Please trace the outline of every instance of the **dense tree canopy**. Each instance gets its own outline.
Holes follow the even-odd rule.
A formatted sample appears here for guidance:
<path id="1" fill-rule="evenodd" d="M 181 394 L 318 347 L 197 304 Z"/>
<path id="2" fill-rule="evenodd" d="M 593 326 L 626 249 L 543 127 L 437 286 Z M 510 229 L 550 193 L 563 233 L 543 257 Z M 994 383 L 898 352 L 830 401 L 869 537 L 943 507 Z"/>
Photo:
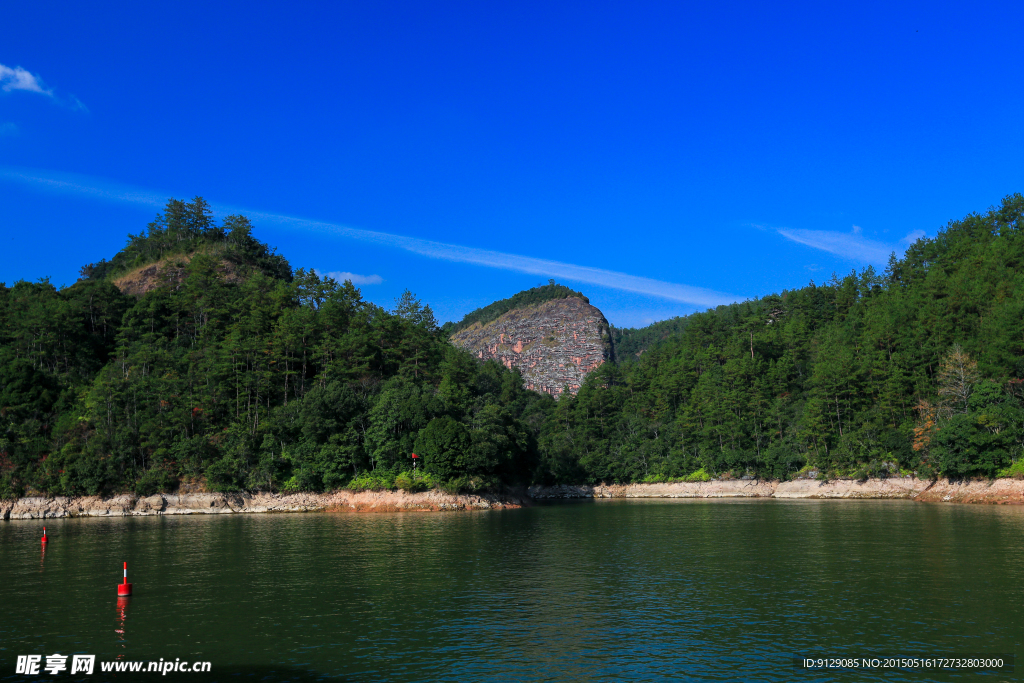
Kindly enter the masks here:
<path id="1" fill-rule="evenodd" d="M 193 486 L 216 490 L 323 490 L 346 486 L 495 486 L 502 483 L 617 482 L 748 475 L 783 478 L 812 469 L 824 476 L 881 475 L 900 471 L 957 476 L 1024 474 L 1024 234 L 1024 196 L 1012 195 L 997 208 L 952 222 L 933 239 L 921 239 L 880 275 L 872 269 L 640 330 L 616 331 L 630 352 L 590 373 L 578 395 L 555 399 L 523 389 L 519 372 L 479 361 L 449 344 L 429 308 L 407 291 L 390 311 L 363 300 L 359 289 L 301 269 L 293 273 L 285 260 L 252 238 L 248 220 L 233 216 L 216 226 L 202 200 L 169 203 L 165 213 L 112 260 L 83 269 L 83 280 L 59 290 L 46 280 L 0 285 L 0 494 L 150 492 Z M 122 294 L 109 278 L 173 252 L 192 254 L 182 281 L 135 297 Z M 227 258 L 245 266 L 243 278 L 226 278 L 220 264 Z M 410 473 L 412 451 L 422 454 L 426 469 Z"/>
<path id="2" fill-rule="evenodd" d="M 1021 457 L 1024 434 L 1020 378 L 1024 376 L 1024 196 L 1008 196 L 998 208 L 949 223 L 934 239 L 917 240 L 901 260 L 893 258 L 884 274 L 869 268 L 831 281 L 658 324 L 644 330 L 616 330 L 618 365 L 605 365 L 589 377 L 576 398 L 557 405 L 561 420 L 546 423 L 540 449 L 551 478 L 565 477 L 566 466 L 581 467 L 574 475 L 594 480 L 630 480 L 680 477 L 698 470 L 784 477 L 806 466 L 828 474 L 882 474 L 899 470 L 956 475 L 996 475 Z"/>

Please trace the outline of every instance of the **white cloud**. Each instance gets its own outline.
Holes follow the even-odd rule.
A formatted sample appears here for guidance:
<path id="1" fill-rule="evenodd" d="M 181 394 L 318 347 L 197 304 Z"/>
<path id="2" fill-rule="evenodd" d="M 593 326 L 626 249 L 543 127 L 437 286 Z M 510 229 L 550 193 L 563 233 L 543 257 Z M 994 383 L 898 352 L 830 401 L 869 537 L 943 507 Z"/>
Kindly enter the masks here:
<path id="1" fill-rule="evenodd" d="M 243 213 L 256 223 L 269 223 L 295 229 L 323 232 L 367 243 L 400 249 L 430 258 L 538 275 L 633 292 L 704 307 L 712 307 L 742 301 L 747 297 L 604 269 L 447 243 L 344 226 L 337 224 L 248 210 L 244 208 L 213 204 L 214 212 L 219 215 Z M 0 167 L 0 177 L 45 187 L 58 192 L 78 194 L 116 201 L 162 207 L 167 195 L 113 184 L 79 176 Z"/>
<path id="2" fill-rule="evenodd" d="M 13 68 L 0 64 L 0 90 L 7 92 L 14 90 L 21 90 L 43 94 L 52 97 L 53 93 L 42 86 L 41 79 L 20 67 Z"/>
<path id="3" fill-rule="evenodd" d="M 869 239 L 863 236 L 861 227 L 855 225 L 850 233 L 785 228 L 776 230 L 779 234 L 795 242 L 851 260 L 874 264 L 886 264 L 891 253 L 895 252 L 899 257 L 909 245 L 926 234 L 923 230 L 914 230 L 896 244 L 893 244 Z"/>
<path id="4" fill-rule="evenodd" d="M 779 229 L 778 233 L 793 241 L 849 259 L 871 263 L 885 263 L 888 259 L 889 254 L 894 250 L 891 245 L 865 238 L 858 232 L 844 233 L 829 231 L 821 231 L 798 229 Z"/>
<path id="5" fill-rule="evenodd" d="M 340 283 L 349 280 L 355 285 L 368 285 L 381 284 L 384 278 L 376 274 L 368 275 L 362 275 L 345 271 L 340 271 L 324 272 L 315 269 L 315 272 L 322 277 L 329 277 Z"/>
<path id="6" fill-rule="evenodd" d="M 914 230 L 906 236 L 900 240 L 900 242 L 909 246 L 918 240 L 926 236 L 925 230 Z"/>
<path id="7" fill-rule="evenodd" d="M 744 297 L 703 288 L 674 283 L 608 270 L 531 257 L 355 228 L 329 223 L 267 213 L 249 211 L 245 214 L 255 222 L 275 223 L 295 228 L 322 231 L 365 242 L 398 248 L 430 258 L 471 264 L 597 285 L 614 289 L 639 293 L 701 306 L 711 307 L 742 301 Z"/>
<path id="8" fill-rule="evenodd" d="M 26 183 L 64 194 L 74 194 L 88 196 L 93 198 L 125 203 L 145 205 L 161 210 L 166 204 L 168 194 L 158 193 L 107 183 L 101 183 L 91 178 L 74 174 L 62 174 L 6 167 L 0 167 L 0 179 Z"/>
<path id="9" fill-rule="evenodd" d="M 68 107 L 75 111 L 80 111 L 88 113 L 88 109 L 75 95 L 56 96 L 53 90 L 45 88 L 40 77 L 19 66 L 11 68 L 0 63 L 0 91 L 9 92 L 17 90 L 41 94 L 46 96 L 59 105 Z"/>

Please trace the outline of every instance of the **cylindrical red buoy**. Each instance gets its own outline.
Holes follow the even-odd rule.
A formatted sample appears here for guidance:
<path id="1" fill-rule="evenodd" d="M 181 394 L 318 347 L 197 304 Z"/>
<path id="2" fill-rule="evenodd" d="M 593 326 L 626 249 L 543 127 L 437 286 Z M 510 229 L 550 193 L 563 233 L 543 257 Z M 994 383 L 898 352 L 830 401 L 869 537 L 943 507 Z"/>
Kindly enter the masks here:
<path id="1" fill-rule="evenodd" d="M 127 582 L 127 564 L 128 563 L 124 562 L 124 574 L 123 583 L 118 585 L 117 591 L 118 597 L 127 596 L 131 596 L 132 592 L 132 584 Z"/>
<path id="2" fill-rule="evenodd" d="M 48 538 L 46 532 L 46 527 L 44 527 L 43 530 L 43 535 L 41 540 L 42 544 L 44 544 L 48 543 Z"/>

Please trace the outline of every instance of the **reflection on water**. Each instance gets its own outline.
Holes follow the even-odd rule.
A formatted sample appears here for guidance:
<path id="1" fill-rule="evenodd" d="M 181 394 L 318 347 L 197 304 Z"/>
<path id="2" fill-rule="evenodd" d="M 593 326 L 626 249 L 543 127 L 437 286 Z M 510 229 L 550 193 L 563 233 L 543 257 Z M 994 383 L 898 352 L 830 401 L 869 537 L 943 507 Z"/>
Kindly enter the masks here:
<path id="1" fill-rule="evenodd" d="M 117 598 L 116 604 L 118 620 L 118 624 L 115 633 L 121 648 L 127 649 L 126 638 L 126 623 L 128 610 L 131 598 L 122 596 Z M 124 653 L 118 653 L 118 659 L 123 658 Z"/>
<path id="2" fill-rule="evenodd" d="M 44 568 L 45 557 L 49 539 L 46 531 L 46 527 L 43 527 L 43 532 L 41 540 L 40 572 L 42 572 Z"/>
<path id="3" fill-rule="evenodd" d="M 792 655 L 807 652 L 852 655 L 1021 652 L 1024 509 L 930 505 L 896 501 L 585 501 L 481 513 L 328 514 L 166 517 L 49 522 L 61 539 L 35 571 L 40 527 L 31 522 L 0 523 L 1 680 L 18 654 L 89 653 L 101 660 L 210 660 L 215 672 L 242 672 L 259 680 L 312 680 L 325 675 L 360 681 L 485 680 L 793 680 Z M 115 599 L 110 568 L 130 561 L 140 592 L 133 598 Z M 889 672 L 884 680 L 924 680 L 918 675 Z M 116 607 L 115 639 L 108 630 L 112 600 Z M 800 673 L 800 680 L 834 680 L 832 676 Z M 937 671 L 928 680 L 961 680 Z"/>

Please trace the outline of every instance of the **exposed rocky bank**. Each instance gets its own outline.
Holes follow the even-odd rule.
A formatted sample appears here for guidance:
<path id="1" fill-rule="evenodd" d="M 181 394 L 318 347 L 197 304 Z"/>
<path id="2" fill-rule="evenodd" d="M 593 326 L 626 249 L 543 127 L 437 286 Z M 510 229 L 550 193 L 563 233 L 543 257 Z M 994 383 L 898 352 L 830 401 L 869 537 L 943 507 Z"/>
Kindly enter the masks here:
<path id="1" fill-rule="evenodd" d="M 594 498 L 766 498 L 789 499 L 902 499 L 919 501 L 991 504 L 1024 504 L 1024 480 L 1008 479 L 966 481 L 922 480 L 911 477 L 884 479 L 819 481 L 801 480 L 784 482 L 757 480 L 736 480 L 683 483 L 577 486 L 567 485 L 530 487 L 527 495 L 469 494 L 448 494 L 438 491 L 411 493 L 400 491 L 273 494 L 226 494 L 216 493 L 158 494 L 144 498 L 127 494 L 108 497 L 27 497 L 15 500 L 0 500 L 0 520 L 100 517 L 278 512 L 348 511 L 359 512 L 432 511 L 459 511 L 521 508 L 539 500 Z"/>
<path id="2" fill-rule="evenodd" d="M 177 287 L 183 282 L 187 275 L 187 267 L 197 253 L 188 253 L 169 256 L 131 271 L 112 280 L 113 284 L 124 294 L 140 297 L 162 286 Z M 218 257 L 217 270 L 227 282 L 237 283 L 242 280 L 235 265 Z"/>
<path id="3" fill-rule="evenodd" d="M 366 512 L 482 510 L 516 508 L 529 504 L 526 499 L 507 495 L 446 494 L 437 490 L 413 493 L 399 491 L 353 492 L 343 490 L 331 493 L 268 494 L 222 493 L 158 494 L 146 497 L 125 494 L 105 498 L 97 496 L 69 497 L 27 497 L 15 500 L 0 500 L 0 520 L 77 517 L 106 517 L 283 512 L 347 511 Z"/>
<path id="4" fill-rule="evenodd" d="M 481 360 L 494 359 L 509 368 L 517 367 L 523 376 L 525 388 L 558 396 L 567 387 L 572 394 L 577 392 L 587 374 L 612 357 L 612 351 L 609 324 L 600 310 L 579 298 L 571 297 L 546 301 L 540 304 L 514 309 L 486 324 L 476 323 L 453 334 L 450 340 L 456 345 L 466 349 Z"/>
<path id="5" fill-rule="evenodd" d="M 531 487 L 528 494 L 534 499 L 581 498 L 767 498 L 790 499 L 904 499 L 925 502 L 942 502 L 1004 504 L 1024 504 L 1024 480 L 1011 479 L 952 481 L 947 479 L 923 480 L 912 477 L 896 477 L 883 479 L 818 481 L 806 479 L 782 482 L 761 480 L 731 480 L 688 483 Z"/>

